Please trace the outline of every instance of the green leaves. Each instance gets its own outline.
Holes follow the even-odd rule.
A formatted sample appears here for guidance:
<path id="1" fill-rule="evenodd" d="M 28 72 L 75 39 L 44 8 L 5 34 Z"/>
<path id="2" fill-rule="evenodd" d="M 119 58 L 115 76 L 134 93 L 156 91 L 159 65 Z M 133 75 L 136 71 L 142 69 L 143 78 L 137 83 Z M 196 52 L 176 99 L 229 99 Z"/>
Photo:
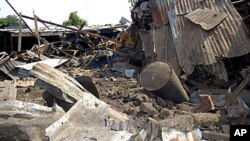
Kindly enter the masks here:
<path id="1" fill-rule="evenodd" d="M 68 26 L 75 26 L 80 29 L 86 25 L 87 25 L 87 21 L 81 18 L 77 15 L 77 11 L 73 11 L 75 12 L 71 12 L 69 16 L 69 19 L 63 22 L 63 25 Z"/>
<path id="2" fill-rule="evenodd" d="M 129 3 L 131 3 L 131 7 L 132 5 L 133 7 L 138 0 L 128 0 Z"/>
<path id="3" fill-rule="evenodd" d="M 13 15 L 8 15 L 8 16 L 4 18 L 0 18 L 0 25 L 18 25 L 19 23 L 19 18 L 18 20 L 17 16 Z"/>

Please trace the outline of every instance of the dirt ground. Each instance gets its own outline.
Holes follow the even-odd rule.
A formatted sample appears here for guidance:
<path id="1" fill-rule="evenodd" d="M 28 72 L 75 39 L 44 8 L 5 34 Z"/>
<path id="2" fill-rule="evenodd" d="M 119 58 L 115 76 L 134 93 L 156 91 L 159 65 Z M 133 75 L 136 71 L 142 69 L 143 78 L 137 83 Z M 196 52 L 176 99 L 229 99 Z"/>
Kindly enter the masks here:
<path id="1" fill-rule="evenodd" d="M 149 92 L 144 90 L 140 85 L 138 80 L 134 78 L 127 78 L 121 74 L 121 73 L 109 70 L 89 70 L 66 68 L 58 68 L 62 71 L 72 76 L 82 75 L 91 76 L 95 85 L 99 91 L 100 99 L 107 103 L 114 109 L 127 114 L 136 124 L 137 128 L 140 128 L 146 120 L 150 117 L 155 119 L 159 121 L 181 115 L 191 110 L 194 106 L 187 103 L 179 104 L 177 105 L 170 101 L 161 98 L 156 96 Z M 33 86 L 26 88 L 18 88 L 17 100 L 36 103 L 42 105 L 47 105 L 45 100 L 43 99 L 43 95 L 47 92 Z M 214 130 L 218 129 L 215 127 L 208 127 Z"/>

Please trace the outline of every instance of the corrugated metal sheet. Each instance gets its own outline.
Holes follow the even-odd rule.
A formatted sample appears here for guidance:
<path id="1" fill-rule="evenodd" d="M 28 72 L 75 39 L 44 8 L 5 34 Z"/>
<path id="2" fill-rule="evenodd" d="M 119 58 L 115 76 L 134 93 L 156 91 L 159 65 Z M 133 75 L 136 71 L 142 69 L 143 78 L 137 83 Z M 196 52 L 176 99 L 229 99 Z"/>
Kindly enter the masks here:
<path id="1" fill-rule="evenodd" d="M 141 36 L 142 42 L 143 50 L 145 53 L 146 58 L 154 56 L 154 45 L 152 35 L 152 31 L 141 31 L 140 33 L 139 31 L 140 38 Z"/>
<path id="2" fill-rule="evenodd" d="M 250 40 L 245 26 L 240 16 L 236 10 L 231 3 L 227 0 L 167 0 L 167 11 L 169 19 L 176 50 L 178 58 L 180 65 L 186 73 L 191 73 L 193 69 L 194 65 L 203 64 L 207 65 L 212 64 L 217 62 L 217 58 L 226 57 L 233 57 L 240 56 L 246 54 L 250 52 Z M 212 30 L 206 31 L 199 26 L 193 23 L 184 16 L 198 8 L 203 9 L 208 8 L 218 12 L 223 12 L 229 15 L 221 23 Z"/>
<path id="3" fill-rule="evenodd" d="M 167 4 L 167 0 L 149 0 L 149 6 L 151 10 L 151 13 L 153 20 L 155 26 L 159 26 L 160 25 L 169 23 L 166 4 Z"/>
<path id="4" fill-rule="evenodd" d="M 154 49 L 157 55 L 156 58 L 157 61 L 162 61 L 170 63 L 173 68 L 175 71 L 177 75 L 181 74 L 181 69 L 179 65 L 177 54 L 175 48 L 174 42 L 172 37 L 171 30 L 169 24 L 167 25 L 163 25 L 158 28 L 153 28 L 153 32 L 152 36 L 154 44 Z"/>
<path id="5" fill-rule="evenodd" d="M 19 61 L 9 60 L 6 64 L 1 67 L 0 70 L 10 77 L 14 80 L 18 78 L 17 77 L 12 75 L 11 73 L 14 68 L 19 65 L 24 65 L 25 63 Z"/>
<path id="6" fill-rule="evenodd" d="M 210 30 L 216 26 L 222 21 L 226 18 L 227 14 L 223 12 L 219 12 L 209 9 L 197 9 L 195 10 L 190 13 L 184 16 L 193 22 L 200 25 L 203 29 L 208 30 Z"/>

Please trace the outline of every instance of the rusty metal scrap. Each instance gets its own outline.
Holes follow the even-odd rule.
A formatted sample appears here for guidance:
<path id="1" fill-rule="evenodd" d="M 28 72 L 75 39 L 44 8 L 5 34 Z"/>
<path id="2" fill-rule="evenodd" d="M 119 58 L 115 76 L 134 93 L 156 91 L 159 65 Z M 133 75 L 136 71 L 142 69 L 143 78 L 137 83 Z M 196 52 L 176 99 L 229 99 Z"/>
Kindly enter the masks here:
<path id="1" fill-rule="evenodd" d="M 151 14 L 154 20 L 153 22 L 158 24 L 152 24 L 151 29 L 146 28 L 148 35 L 141 33 L 145 29 L 140 25 L 144 22 L 139 19 L 134 21 L 138 22 L 138 25 L 141 37 L 144 42 L 143 47 L 146 54 L 150 54 L 151 49 L 145 49 L 146 48 L 151 48 L 153 47 L 144 44 L 154 38 L 153 46 L 156 46 L 156 53 L 161 59 L 164 54 L 162 48 L 169 48 L 174 47 L 176 51 L 176 56 L 171 58 L 177 60 L 180 66 L 185 73 L 189 74 L 193 72 L 194 66 L 202 64 L 209 65 L 217 63 L 218 59 L 225 58 L 229 58 L 244 55 L 250 52 L 250 46 L 249 48 L 250 41 L 247 30 L 241 17 L 234 7 L 226 0 L 217 1 L 205 0 L 202 1 L 198 0 L 189 0 L 185 1 L 179 0 L 153 0 L 148 3 L 151 8 Z M 170 30 L 164 35 L 167 39 L 172 37 L 173 43 L 169 42 L 166 46 L 165 44 L 160 45 L 156 37 L 153 37 L 164 30 L 165 26 L 169 26 L 171 30 Z M 210 30 L 208 31 L 201 28 L 185 17 L 192 13 L 198 16 L 199 18 L 193 20 L 197 20 L 200 22 L 211 22 L 211 26 L 205 28 Z M 160 17 L 164 14 L 158 11 L 163 11 L 160 9 L 166 9 L 167 17 L 170 23 L 162 22 Z M 204 17 L 205 11 L 209 11 L 209 16 Z M 216 13 L 220 13 L 216 18 L 211 16 Z M 198 9 L 204 9 L 198 13 L 193 13 Z M 153 30 L 157 31 L 159 33 L 150 34 Z M 167 49 L 165 50 L 165 57 L 168 53 Z M 206 10 L 205 9 L 212 9 L 213 12 Z M 137 7 L 137 11 L 140 11 L 140 7 Z M 170 62 L 168 58 L 164 60 Z M 157 6 L 154 4 L 157 3 Z"/>
<path id="2" fill-rule="evenodd" d="M 52 86 L 60 89 L 66 96 L 63 96 L 63 94 L 60 98 L 58 95 L 54 95 L 58 98 L 66 101 L 70 103 L 73 103 L 81 98 L 84 94 L 83 95 L 83 90 L 87 91 L 78 83 L 78 82 L 69 76 L 45 64 L 36 64 L 30 72 L 30 74 L 49 84 L 49 86 L 52 85 Z M 50 91 L 50 87 L 43 86 L 49 91 Z M 62 81 L 64 84 L 68 84 L 66 85 L 62 85 Z M 54 90 L 52 93 L 53 94 Z"/>
<path id="3" fill-rule="evenodd" d="M 169 23 L 168 15 L 166 7 L 167 3 L 167 1 L 165 0 L 149 0 L 149 6 L 151 10 L 151 14 L 153 19 L 154 25 L 157 26 Z"/>
<path id="4" fill-rule="evenodd" d="M 45 117 L 49 114 L 53 115 L 54 114 L 56 109 L 51 108 L 49 107 L 43 106 L 33 103 L 24 102 L 16 100 L 11 100 L 7 101 L 4 101 L 0 102 L 0 116 L 14 117 L 17 118 L 25 118 L 30 119 L 38 117 Z M 63 111 L 59 111 L 59 110 L 56 112 L 63 113 L 64 113 Z"/>
<path id="5" fill-rule="evenodd" d="M 250 41 L 245 27 L 243 21 L 238 13 L 234 7 L 226 0 L 217 1 L 205 0 L 201 2 L 198 0 L 189 0 L 185 1 L 177 0 L 168 0 L 168 12 L 172 33 L 179 62 L 183 69 L 187 73 L 191 73 L 193 69 L 193 65 L 203 64 L 207 65 L 212 64 L 217 62 L 217 58 L 228 58 L 242 55 L 246 54 L 250 52 L 250 46 L 249 48 Z M 208 32 L 202 29 L 197 27 L 195 24 L 191 24 L 189 20 L 184 15 L 190 13 L 199 8 L 204 9 L 206 8 L 213 9 L 218 12 L 223 12 L 228 15 L 221 23 L 212 30 Z"/>
<path id="6" fill-rule="evenodd" d="M 110 108 L 108 104 L 98 99 L 94 96 L 84 92 L 85 95 L 60 119 L 46 129 L 46 135 L 52 140 L 58 141 L 66 138 L 69 140 L 74 140 L 81 139 L 86 140 L 93 139 L 97 140 L 118 141 L 116 140 L 122 141 L 126 141 L 133 135 L 127 131 L 127 125 L 128 117 L 125 115 L 114 110 Z"/>
<path id="7" fill-rule="evenodd" d="M 210 30 L 216 26 L 226 18 L 227 14 L 223 12 L 219 12 L 209 9 L 205 8 L 207 9 L 197 9 L 186 15 L 184 16 L 193 22 L 197 24 L 201 25 L 202 28 L 206 30 Z"/>

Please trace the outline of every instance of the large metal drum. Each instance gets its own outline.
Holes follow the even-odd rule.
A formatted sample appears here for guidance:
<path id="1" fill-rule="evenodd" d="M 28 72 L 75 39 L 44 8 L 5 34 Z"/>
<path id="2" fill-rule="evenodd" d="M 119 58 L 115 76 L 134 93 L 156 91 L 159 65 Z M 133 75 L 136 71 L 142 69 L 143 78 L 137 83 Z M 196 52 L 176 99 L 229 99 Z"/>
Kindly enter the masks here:
<path id="1" fill-rule="evenodd" d="M 167 99 L 176 103 L 181 103 L 189 100 L 189 98 L 186 92 L 180 82 L 176 74 L 170 65 L 164 62 L 155 62 L 146 66 L 142 71 L 140 75 L 140 80 L 141 84 L 144 88 L 145 89 L 151 92 L 160 97 Z"/>

